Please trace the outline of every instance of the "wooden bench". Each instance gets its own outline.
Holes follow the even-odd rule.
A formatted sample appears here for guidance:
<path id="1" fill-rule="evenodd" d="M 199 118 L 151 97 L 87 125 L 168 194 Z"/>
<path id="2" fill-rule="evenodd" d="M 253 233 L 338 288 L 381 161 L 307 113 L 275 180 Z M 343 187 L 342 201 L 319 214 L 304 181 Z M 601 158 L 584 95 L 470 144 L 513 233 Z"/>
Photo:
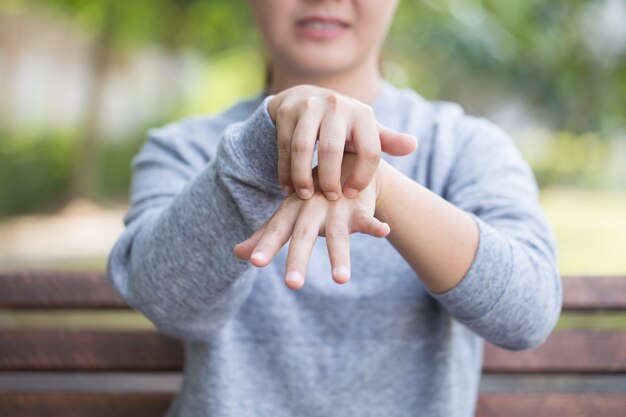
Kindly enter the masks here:
<path id="1" fill-rule="evenodd" d="M 180 342 L 159 334 L 121 301 L 101 273 L 0 273 L 0 416 L 81 416 L 86 417 L 163 416 L 180 383 L 183 354 Z M 535 417 L 576 416 L 609 417 L 626 416 L 626 276 L 620 277 L 564 277 L 564 316 L 561 325 L 541 347 L 530 351 L 510 352 L 491 346 L 486 347 L 483 377 L 477 416 Z M 599 321 L 605 328 L 571 328 L 567 322 Z M 82 323 L 55 323 L 59 315 L 92 318 Z M 101 322 L 100 314 L 114 323 Z M 139 323 L 129 326 L 129 320 Z"/>

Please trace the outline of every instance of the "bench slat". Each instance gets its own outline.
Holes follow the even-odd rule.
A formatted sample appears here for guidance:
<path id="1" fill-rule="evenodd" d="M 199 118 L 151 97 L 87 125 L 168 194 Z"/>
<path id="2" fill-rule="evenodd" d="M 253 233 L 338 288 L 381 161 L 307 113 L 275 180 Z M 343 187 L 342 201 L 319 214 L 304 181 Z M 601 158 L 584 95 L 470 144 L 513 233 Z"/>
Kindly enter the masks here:
<path id="1" fill-rule="evenodd" d="M 8 372 L 0 372 L 0 392 L 12 392 L 33 393 L 48 392 L 97 393 L 101 392 L 138 393 L 175 393 L 181 388 L 183 375 L 181 371 L 167 372 L 80 372 L 22 371 Z M 618 394 L 626 396 L 626 374 L 486 374 L 481 377 L 479 389 L 480 394 L 508 394 L 512 393 L 541 394 L 555 393 Z"/>
<path id="2" fill-rule="evenodd" d="M 626 396 L 613 394 L 608 395 L 596 394 L 483 394 L 479 398 L 476 417 L 553 417 L 557 416 L 578 417 L 621 417 L 625 415 L 626 405 Z"/>
<path id="3" fill-rule="evenodd" d="M 125 394 L 115 393 L 59 393 L 0 393 L 0 414 L 5 416 L 22 417 L 56 416 L 73 417 L 158 417 L 163 417 L 172 401 L 173 394 L 161 393 L 150 394 L 144 393 Z"/>
<path id="4" fill-rule="evenodd" d="M 163 416 L 172 400 L 172 395 L 163 393 L 153 394 L 114 393 L 114 392 L 97 394 L 85 393 L 0 393 L 0 411 L 14 417 L 27 417 L 49 415 L 61 415 L 65 417 L 111 417 L 134 417 L 138 416 L 149 417 Z M 626 397 L 621 395 L 579 394 L 488 394 L 479 396 L 476 417 L 552 417 L 557 416 L 580 417 L 614 417 L 623 416 L 626 409 Z"/>
<path id="5" fill-rule="evenodd" d="M 0 308 L 128 308 L 111 287 L 104 273 L 90 272 L 47 272 L 0 272 Z M 614 311 L 626 310 L 626 276 L 605 277 L 573 276 L 564 278 L 564 310 L 581 311 L 601 310 Z"/>
<path id="6" fill-rule="evenodd" d="M 153 331 L 92 331 L 60 330 L 18 330 L 0 331 L 0 370 L 145 370 L 160 371 L 181 370 L 183 361 L 183 349 L 180 342 Z"/>
<path id="7" fill-rule="evenodd" d="M 537 348 L 525 351 L 513 352 L 502 349 L 489 344 L 485 345 L 485 358 L 483 370 L 490 373 L 533 373 L 598 372 L 609 373 L 626 372 L 626 332 L 618 331 L 588 330 L 562 330 L 553 333 L 545 343 Z"/>
<path id="8" fill-rule="evenodd" d="M 47 271 L 45 272 L 34 272 L 0 273 L 0 307 L 9 308 L 61 308 L 65 309 L 76 308 L 128 308 L 125 302 L 121 299 L 110 285 L 105 275 L 97 272 L 83 272 Z"/>
<path id="9" fill-rule="evenodd" d="M 626 310 L 626 276 L 572 276 L 563 278 L 564 289 L 563 298 L 563 309 L 571 311 L 591 311 L 600 309 L 610 311 L 621 311 Z"/>
<path id="10" fill-rule="evenodd" d="M 152 331 L 83 331 L 61 330 L 18 330 L 0 331 L 0 370 L 135 370 L 178 370 L 182 368 L 183 355 L 181 343 Z M 488 373 L 611 373 L 626 372 L 626 333 L 617 331 L 575 330 L 564 330 L 553 333 L 543 346 L 529 351 L 513 352 L 487 345 L 483 370 Z"/>

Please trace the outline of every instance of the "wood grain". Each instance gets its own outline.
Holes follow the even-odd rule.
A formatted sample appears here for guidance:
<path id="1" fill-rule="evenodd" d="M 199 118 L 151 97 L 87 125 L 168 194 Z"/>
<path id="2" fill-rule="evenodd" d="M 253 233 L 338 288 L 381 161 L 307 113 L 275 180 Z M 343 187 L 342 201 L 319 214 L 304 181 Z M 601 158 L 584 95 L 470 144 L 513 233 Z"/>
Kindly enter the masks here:
<path id="1" fill-rule="evenodd" d="M 523 351 L 508 351 L 486 343 L 483 371 L 489 373 L 565 373 L 569 372 L 586 373 L 611 373 L 626 372 L 626 332 L 620 331 L 585 330 L 562 330 L 553 333 L 544 344 L 535 349 Z"/>
<path id="2" fill-rule="evenodd" d="M 512 394 L 485 394 L 480 396 L 478 403 L 476 417 L 483 417 L 616 417 L 624 417 L 626 413 L 626 396 L 622 395 L 582 394 Z"/>
<path id="3" fill-rule="evenodd" d="M 0 307 L 11 308 L 128 308 L 112 288 L 104 274 L 91 272 L 47 272 L 0 272 Z M 564 288 L 564 296 L 563 309 L 567 311 L 592 311 L 596 310 L 613 311 L 626 311 L 626 276 L 572 276 L 563 278 Z"/>
<path id="4" fill-rule="evenodd" d="M 563 278 L 564 289 L 563 296 L 563 306 L 564 310 L 573 311 L 592 311 L 596 310 L 615 311 L 626 311 L 626 276 L 571 276 Z"/>
<path id="5" fill-rule="evenodd" d="M 108 393 L 87 394 L 83 393 L 1 393 L 0 398 L 0 416 L 25 417 L 55 416 L 74 417 L 108 417 L 112 416 L 121 417 L 150 417 L 163 416 L 171 403 L 173 395 L 162 393 L 158 394 Z M 626 409 L 626 395 L 574 394 L 487 394 L 479 396 L 476 417 L 553 417 L 557 416 L 578 417 L 623 417 Z"/>
<path id="6" fill-rule="evenodd" d="M 117 371 L 138 370 L 168 371 L 181 369 L 183 361 L 183 349 L 180 342 L 153 331 L 89 331 L 57 330 L 9 330 L 0 332 L 0 370 L 66 370 L 70 371 L 85 370 L 113 370 Z"/>
<path id="7" fill-rule="evenodd" d="M 173 395 L 160 393 L 155 394 L 111 393 L 40 393 L 21 393 L 0 393 L 0 417 L 33 417 L 52 416 L 75 417 L 163 417 L 172 401 Z"/>
<path id="8" fill-rule="evenodd" d="M 118 308 L 128 309 L 127 305 L 117 294 L 108 281 L 104 274 L 95 272 L 59 272 L 48 271 L 44 272 L 30 272 L 0 273 L 0 307 L 9 308 L 60 308 L 64 309 L 77 308 Z"/>
<path id="9" fill-rule="evenodd" d="M 180 342 L 152 331 L 87 331 L 57 330 L 8 330 L 0 332 L 0 370 L 142 370 L 181 370 L 183 361 L 183 349 Z M 514 352 L 487 345 L 483 369 L 487 373 L 622 373 L 626 372 L 626 333 L 617 331 L 573 330 L 564 330 L 553 333 L 545 344 L 534 350 Z"/>

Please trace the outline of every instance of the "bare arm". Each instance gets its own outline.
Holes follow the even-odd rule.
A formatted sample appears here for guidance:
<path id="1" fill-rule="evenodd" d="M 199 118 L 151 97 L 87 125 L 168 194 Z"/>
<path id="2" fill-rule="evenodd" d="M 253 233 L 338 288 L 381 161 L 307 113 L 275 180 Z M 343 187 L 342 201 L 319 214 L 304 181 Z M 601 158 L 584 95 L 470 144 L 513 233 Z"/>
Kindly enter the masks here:
<path id="1" fill-rule="evenodd" d="M 391 230 L 388 239 L 432 292 L 443 293 L 458 285 L 469 269 L 475 257 L 479 236 L 479 232 L 475 222 L 468 214 L 421 185 L 403 175 L 382 160 L 379 170 L 379 194 L 375 216 L 390 226 Z"/>
<path id="2" fill-rule="evenodd" d="M 449 177 L 444 199 L 396 171 L 384 162 L 380 164 L 368 189 L 376 195 L 375 215 L 391 227 L 390 241 L 414 270 L 430 292 L 453 317 L 493 343 L 512 349 L 523 349 L 538 345 L 548 336 L 559 316 L 561 301 L 561 282 L 556 266 L 556 253 L 552 233 L 538 205 L 536 186 L 529 167 L 523 161 L 508 137 L 488 123 L 470 127 L 473 135 L 466 143 Z M 262 262 L 253 261 L 258 266 L 264 266 L 291 236 L 290 245 L 309 246 L 298 242 L 315 240 L 311 234 L 298 233 L 295 224 L 301 229 L 311 228 L 322 234 L 320 223 L 312 220 L 315 216 L 294 214 L 280 208 L 273 216 L 271 231 L 282 230 L 283 233 L 257 234 L 236 248 L 237 255 L 243 259 L 250 259 L 260 241 L 267 251 Z M 333 267 L 347 265 L 348 241 L 344 239 L 328 248 Z M 328 236 L 344 236 L 349 229 L 347 217 L 324 224 L 323 232 Z M 309 256 L 292 257 L 290 251 L 286 271 L 287 278 L 291 271 L 304 273 Z M 316 210 L 330 210 L 348 198 L 342 197 Z"/>

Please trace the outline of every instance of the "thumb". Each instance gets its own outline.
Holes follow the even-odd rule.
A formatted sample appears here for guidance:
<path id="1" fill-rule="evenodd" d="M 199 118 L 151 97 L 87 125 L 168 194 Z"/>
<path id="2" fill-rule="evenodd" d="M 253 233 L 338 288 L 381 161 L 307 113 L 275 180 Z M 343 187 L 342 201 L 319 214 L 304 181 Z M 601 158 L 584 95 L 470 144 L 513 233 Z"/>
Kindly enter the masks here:
<path id="1" fill-rule="evenodd" d="M 354 231 L 371 235 L 372 236 L 380 238 L 386 237 L 391 231 L 390 226 L 386 223 L 384 223 L 379 220 L 362 209 L 359 214 L 356 215 L 353 221 Z"/>
<path id="2" fill-rule="evenodd" d="M 417 150 L 418 144 L 416 137 L 410 134 L 402 133 L 378 124 L 378 128 L 381 144 L 382 151 L 393 156 L 402 156 L 407 155 Z"/>

